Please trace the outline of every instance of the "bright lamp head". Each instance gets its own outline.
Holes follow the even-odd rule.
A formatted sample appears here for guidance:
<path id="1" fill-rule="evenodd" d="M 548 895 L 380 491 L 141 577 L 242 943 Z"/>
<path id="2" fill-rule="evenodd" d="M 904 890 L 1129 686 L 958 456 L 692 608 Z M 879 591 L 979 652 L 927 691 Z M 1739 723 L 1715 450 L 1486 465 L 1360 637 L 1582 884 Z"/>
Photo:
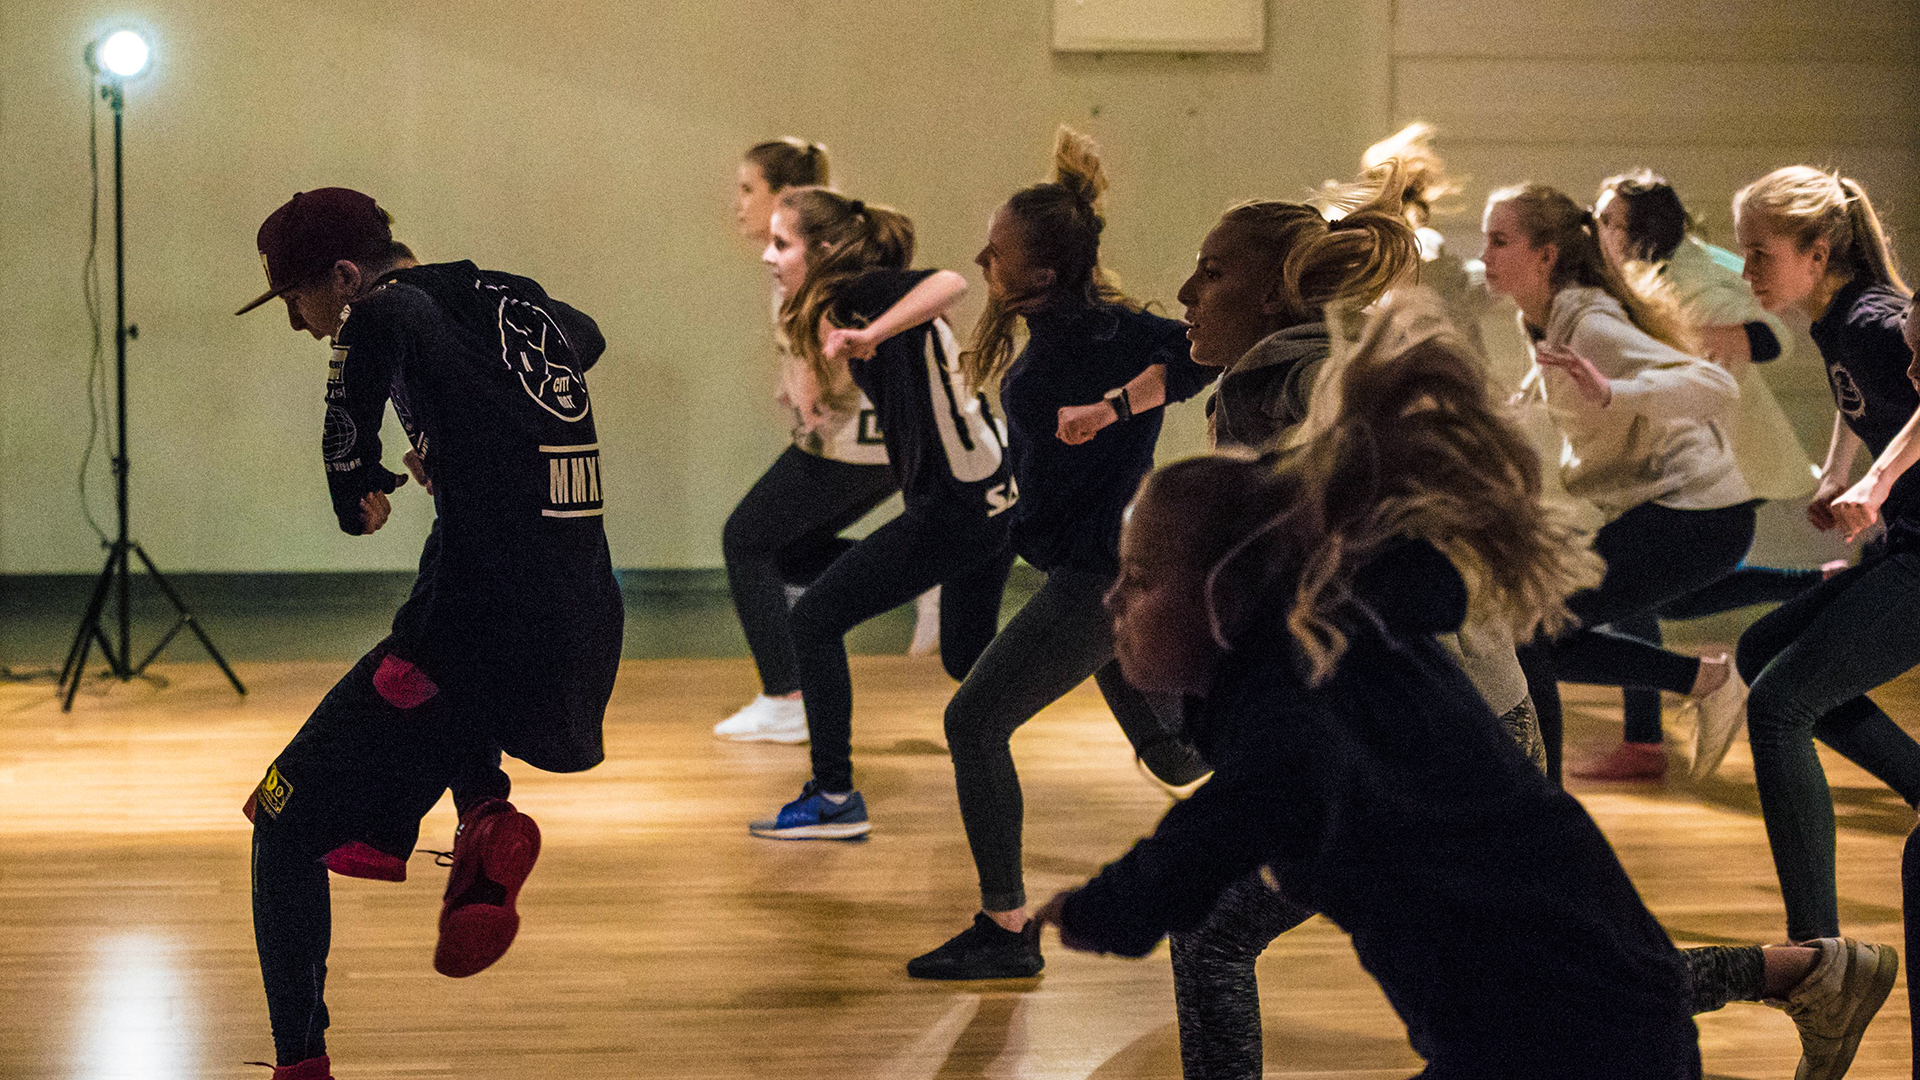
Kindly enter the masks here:
<path id="1" fill-rule="evenodd" d="M 120 30 L 94 44 L 88 51 L 89 63 L 95 72 L 117 79 L 132 78 L 146 69 L 150 58 L 150 47 L 140 35 L 130 30 Z"/>

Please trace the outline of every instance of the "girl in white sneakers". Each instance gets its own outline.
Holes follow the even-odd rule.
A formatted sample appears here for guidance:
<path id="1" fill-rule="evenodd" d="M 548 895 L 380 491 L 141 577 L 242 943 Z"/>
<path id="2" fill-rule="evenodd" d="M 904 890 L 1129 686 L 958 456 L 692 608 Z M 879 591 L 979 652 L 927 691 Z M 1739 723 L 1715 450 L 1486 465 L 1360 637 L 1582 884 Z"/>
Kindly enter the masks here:
<path id="1" fill-rule="evenodd" d="M 787 348 L 784 334 L 776 327 L 776 347 L 780 362 L 780 399 L 790 412 L 793 440 L 732 511 L 723 531 L 722 546 L 731 597 L 761 682 L 761 691 L 751 703 L 714 727 L 715 736 L 738 741 L 806 742 L 807 735 L 789 627 L 788 587 L 808 584 L 853 542 L 838 534 L 878 506 L 897 490 L 869 400 L 848 380 L 822 388 Z M 829 183 L 829 161 L 824 145 L 789 137 L 752 146 L 739 166 L 736 222 L 742 235 L 764 249 L 769 239 L 769 222 L 778 194 L 791 188 Z M 776 320 L 784 292 L 775 281 L 772 302 Z"/>

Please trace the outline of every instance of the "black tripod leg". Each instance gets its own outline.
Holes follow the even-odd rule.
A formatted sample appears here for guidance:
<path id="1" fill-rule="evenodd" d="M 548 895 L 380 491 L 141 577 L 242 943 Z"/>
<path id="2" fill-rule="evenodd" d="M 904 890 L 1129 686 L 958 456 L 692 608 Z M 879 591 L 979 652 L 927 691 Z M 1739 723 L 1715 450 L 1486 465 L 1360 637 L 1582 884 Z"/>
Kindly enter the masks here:
<path id="1" fill-rule="evenodd" d="M 177 593 L 140 546 L 133 543 L 132 550 L 139 558 L 154 583 L 172 604 L 180 616 L 180 620 L 197 638 L 236 691 L 243 696 L 247 693 L 246 688 Z M 159 653 L 161 648 L 157 647 L 139 667 L 143 670 Z M 178 624 L 161 643 L 162 648 L 178 629 Z"/>
<path id="2" fill-rule="evenodd" d="M 64 689 L 70 679 L 77 682 L 79 670 L 84 667 L 84 654 L 97 627 L 112 578 L 115 565 L 114 555 L 110 553 L 105 566 L 98 578 L 89 602 L 62 669 L 59 685 Z"/>

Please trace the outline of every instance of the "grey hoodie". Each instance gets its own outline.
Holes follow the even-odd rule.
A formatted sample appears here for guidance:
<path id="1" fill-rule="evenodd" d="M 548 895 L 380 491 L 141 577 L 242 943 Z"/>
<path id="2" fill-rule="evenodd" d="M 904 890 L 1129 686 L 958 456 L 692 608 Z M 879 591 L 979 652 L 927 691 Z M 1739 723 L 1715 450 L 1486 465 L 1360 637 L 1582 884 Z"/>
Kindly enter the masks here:
<path id="1" fill-rule="evenodd" d="M 1591 501 L 1611 519 L 1645 502 L 1682 510 L 1718 509 L 1746 502 L 1753 496 L 1737 465 L 1723 425 L 1733 422 L 1740 392 L 1733 376 L 1710 362 L 1687 355 L 1651 337 L 1632 324 L 1619 302 L 1598 287 L 1569 287 L 1554 295 L 1543 340 L 1566 347 L 1588 359 L 1609 382 L 1613 395 L 1605 407 L 1588 401 L 1565 372 L 1536 366 L 1522 385 L 1523 392 L 1544 402 L 1564 437 L 1560 476 L 1568 494 Z"/>
<path id="2" fill-rule="evenodd" d="M 1219 387 L 1209 405 L 1209 433 L 1216 448 L 1235 447 L 1263 450 L 1274 448 L 1278 438 L 1305 418 L 1314 383 L 1332 348 L 1328 328 L 1324 321 L 1291 326 L 1263 338 L 1224 371 Z"/>

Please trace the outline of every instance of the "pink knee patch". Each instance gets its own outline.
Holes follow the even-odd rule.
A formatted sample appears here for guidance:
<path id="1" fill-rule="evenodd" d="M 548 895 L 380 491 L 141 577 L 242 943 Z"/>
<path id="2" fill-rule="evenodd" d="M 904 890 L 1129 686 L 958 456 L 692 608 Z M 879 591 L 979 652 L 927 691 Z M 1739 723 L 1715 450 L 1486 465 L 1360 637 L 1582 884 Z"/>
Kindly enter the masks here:
<path id="1" fill-rule="evenodd" d="M 327 854 L 324 861 L 330 871 L 343 876 L 397 882 L 406 880 L 405 860 L 374 848 L 361 841 L 355 841 L 335 849 Z"/>
<path id="2" fill-rule="evenodd" d="M 423 672 L 411 663 L 392 655 L 383 658 L 373 677 L 374 687 L 381 697 L 390 704 L 401 709 L 412 709 L 431 699 L 438 691 L 437 685 Z"/>

